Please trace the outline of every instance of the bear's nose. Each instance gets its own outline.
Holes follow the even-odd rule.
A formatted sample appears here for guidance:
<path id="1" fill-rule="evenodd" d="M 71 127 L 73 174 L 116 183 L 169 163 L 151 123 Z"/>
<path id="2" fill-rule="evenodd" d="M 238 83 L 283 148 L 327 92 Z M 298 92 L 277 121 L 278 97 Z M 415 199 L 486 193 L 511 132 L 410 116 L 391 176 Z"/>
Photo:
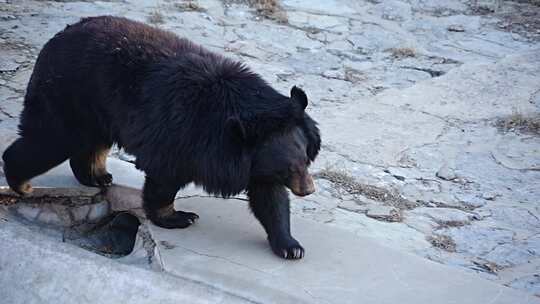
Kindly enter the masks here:
<path id="1" fill-rule="evenodd" d="M 315 192 L 315 188 L 313 180 L 310 174 L 307 174 L 306 178 L 306 182 L 304 183 L 304 187 L 303 192 L 304 196 L 306 196 Z"/>
<path id="2" fill-rule="evenodd" d="M 293 182 L 290 188 L 293 193 L 298 196 L 306 196 L 315 192 L 315 187 L 313 181 L 313 180 L 310 174 L 306 173 Z"/>

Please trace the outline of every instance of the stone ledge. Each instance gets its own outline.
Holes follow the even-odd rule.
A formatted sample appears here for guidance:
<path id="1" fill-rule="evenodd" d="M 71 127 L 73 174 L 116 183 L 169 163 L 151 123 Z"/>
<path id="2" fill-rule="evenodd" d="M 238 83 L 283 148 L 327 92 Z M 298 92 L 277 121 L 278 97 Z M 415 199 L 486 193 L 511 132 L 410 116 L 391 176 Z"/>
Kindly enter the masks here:
<path id="1" fill-rule="evenodd" d="M 17 197 L 21 199 L 30 198 L 40 198 L 45 197 L 62 198 L 66 198 L 81 197 L 90 198 L 95 196 L 101 193 L 101 189 L 97 188 L 87 187 L 82 186 L 78 187 L 33 187 L 33 191 L 26 195 L 22 196 L 18 194 L 13 191 L 7 186 L 0 186 L 0 195 L 3 195 Z"/>
<path id="2" fill-rule="evenodd" d="M 11 202 L 7 205 L 0 204 L 0 209 L 29 221 L 39 224 L 66 227 L 72 227 L 76 225 L 90 223 L 97 223 L 106 217 L 111 213 L 111 208 L 109 203 L 103 199 L 93 201 L 87 204 L 77 205 L 65 204 L 65 199 L 61 198 L 58 202 L 54 198 L 48 197 L 46 202 L 38 202 L 39 198 L 34 197 L 32 202 L 19 201 Z"/>
<path id="3" fill-rule="evenodd" d="M 0 257 L 0 293 L 2 297 L 2 303 L 48 303 L 65 304 L 78 303 L 82 304 L 99 303 L 129 303 L 133 304 L 152 303 L 172 304 L 177 303 L 224 303 L 241 304 L 253 302 L 198 282 L 140 268 L 122 264 L 86 251 L 68 244 L 62 243 L 14 222 L 0 221 L 0 241 L 2 253 Z"/>

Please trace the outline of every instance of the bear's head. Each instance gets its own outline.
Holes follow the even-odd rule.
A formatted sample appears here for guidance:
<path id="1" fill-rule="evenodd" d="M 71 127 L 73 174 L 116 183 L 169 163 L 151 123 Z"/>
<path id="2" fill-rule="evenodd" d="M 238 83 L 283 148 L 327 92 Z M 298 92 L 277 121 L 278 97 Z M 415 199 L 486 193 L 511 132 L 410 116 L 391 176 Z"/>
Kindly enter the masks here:
<path id="1" fill-rule="evenodd" d="M 309 173 L 308 168 L 319 152 L 321 143 L 319 131 L 314 120 L 313 121 L 305 112 L 303 118 L 299 120 L 297 126 L 282 133 L 272 136 L 257 146 L 252 162 L 251 177 L 254 181 L 273 183 L 279 183 L 288 187 L 295 195 L 304 196 L 311 194 L 315 191 L 313 180 Z M 301 89 L 293 87 L 291 91 L 291 98 L 292 102 L 300 103 L 304 110 L 308 102 L 307 97 Z"/>

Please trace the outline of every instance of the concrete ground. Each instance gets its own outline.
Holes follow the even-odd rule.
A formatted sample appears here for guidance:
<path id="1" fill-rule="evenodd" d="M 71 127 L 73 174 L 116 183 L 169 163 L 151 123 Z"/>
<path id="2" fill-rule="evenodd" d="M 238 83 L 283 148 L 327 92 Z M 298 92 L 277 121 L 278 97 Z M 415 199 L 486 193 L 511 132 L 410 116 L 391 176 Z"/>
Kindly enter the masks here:
<path id="1" fill-rule="evenodd" d="M 314 227 L 357 238 L 360 245 L 365 242 L 377 248 L 381 244 L 406 255 L 410 253 L 450 267 L 448 271 L 463 271 L 536 296 L 540 295 L 540 131 L 540 8 L 522 1 L 339 1 L 283 0 L 279 6 L 268 9 L 242 1 L 134 1 L 18 1 L 0 0 L 0 135 L 2 150 L 14 139 L 25 87 L 41 45 L 66 25 L 84 16 L 114 14 L 148 22 L 187 37 L 213 50 L 244 61 L 279 90 L 287 93 L 292 85 L 303 86 L 310 99 L 309 113 L 319 122 L 323 137 L 323 151 L 313 167 L 318 190 L 313 196 L 294 199 L 292 207 L 296 217 L 317 223 Z M 129 178 L 134 172 L 127 170 L 113 173 L 116 179 Z M 129 156 L 117 150 L 113 157 L 130 162 Z M 201 194 L 190 190 L 178 193 L 179 198 Z"/>
<path id="2" fill-rule="evenodd" d="M 448 303 L 540 303 L 538 297 L 486 280 L 476 275 L 385 246 L 378 241 L 307 219 L 293 217 L 293 230 L 308 252 L 301 261 L 286 261 L 274 255 L 268 247 L 265 233 L 248 209 L 246 202 L 240 199 L 224 199 L 204 197 L 198 189 L 189 188 L 189 197 L 177 198 L 176 207 L 197 212 L 202 218 L 188 229 L 162 229 L 143 219 L 133 251 L 129 255 L 112 260 L 66 243 L 67 227 L 44 221 L 52 216 L 43 217 L 50 209 L 59 210 L 59 203 L 47 201 L 38 206 L 27 202 L 0 204 L 0 291 L 7 303 L 116 303 L 120 302 L 149 303 L 340 303 Z M 124 173 L 116 185 L 108 189 L 105 196 L 110 204 L 110 210 L 138 213 L 141 206 L 140 191 L 136 188 L 143 180 L 143 175 L 130 164 L 116 159 L 109 159 L 109 169 L 115 174 Z M 63 189 L 64 194 L 58 192 L 55 185 L 68 185 L 71 192 L 76 192 L 75 197 L 100 196 L 94 189 L 78 186 L 70 171 L 68 164 L 64 164 L 34 181 L 37 193 L 29 197 L 51 198 L 72 195 Z M 39 211 L 35 218 L 30 218 L 29 208 Z"/>

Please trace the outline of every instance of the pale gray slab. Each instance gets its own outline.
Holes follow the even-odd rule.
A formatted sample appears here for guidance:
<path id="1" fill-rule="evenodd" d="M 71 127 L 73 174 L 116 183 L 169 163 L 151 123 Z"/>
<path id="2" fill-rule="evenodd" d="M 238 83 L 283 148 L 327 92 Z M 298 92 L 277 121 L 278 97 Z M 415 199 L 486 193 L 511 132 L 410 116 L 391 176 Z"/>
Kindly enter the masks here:
<path id="1" fill-rule="evenodd" d="M 403 303 L 472 303 L 540 303 L 539 299 L 483 279 L 478 276 L 426 260 L 416 256 L 388 248 L 376 242 L 330 226 L 299 218 L 293 218 L 293 233 L 307 250 L 305 258 L 299 261 L 286 261 L 274 256 L 267 245 L 265 233 L 250 213 L 245 202 L 237 200 L 226 200 L 210 198 L 189 198 L 178 200 L 175 208 L 197 212 L 201 217 L 195 225 L 185 229 L 170 230 L 151 226 L 151 233 L 158 246 L 161 259 L 165 271 L 209 284 L 261 303 Z"/>

